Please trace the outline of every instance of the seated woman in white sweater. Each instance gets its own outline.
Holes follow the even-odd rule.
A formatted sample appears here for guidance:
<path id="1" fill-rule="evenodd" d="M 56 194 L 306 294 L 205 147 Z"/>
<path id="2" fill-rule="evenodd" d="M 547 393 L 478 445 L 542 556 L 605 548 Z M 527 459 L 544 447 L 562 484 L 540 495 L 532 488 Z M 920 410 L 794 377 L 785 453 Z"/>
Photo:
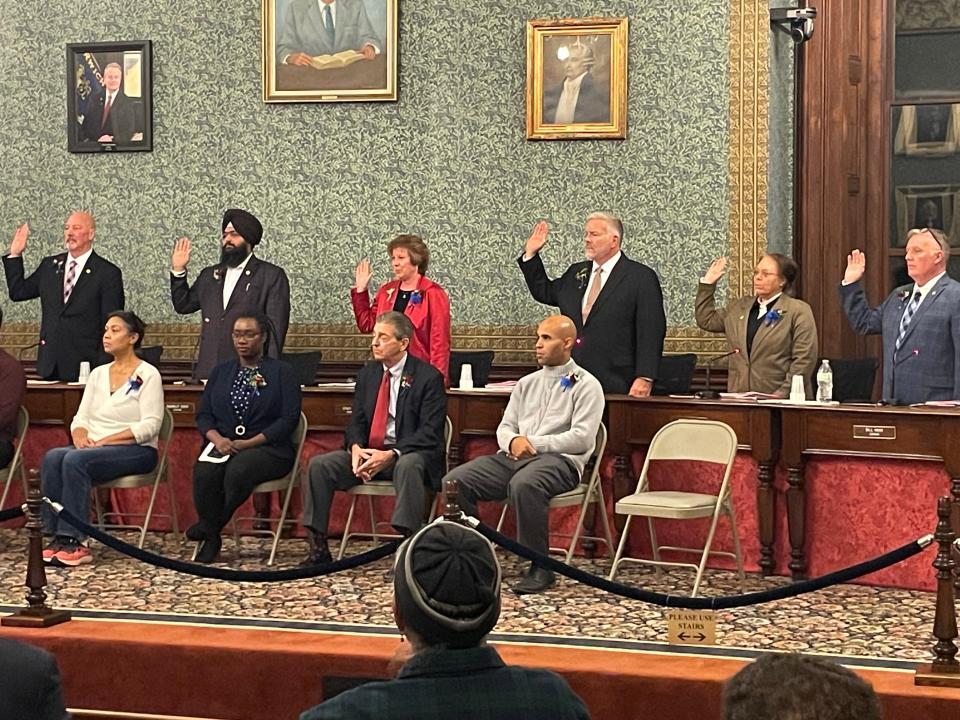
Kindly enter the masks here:
<path id="1" fill-rule="evenodd" d="M 71 424 L 72 445 L 47 451 L 43 459 L 41 474 L 43 494 L 83 520 L 88 520 L 91 487 L 125 475 L 150 472 L 157 464 L 157 442 L 164 412 L 162 379 L 156 368 L 138 358 L 134 351 L 141 345 L 145 324 L 131 311 L 115 311 L 108 316 L 103 335 L 103 349 L 114 358 L 112 362 L 92 369 L 79 408 Z M 93 558 L 83 533 L 45 507 L 43 511 L 44 532 L 55 537 L 43 553 L 44 561 L 54 565 L 70 567 L 92 562 Z"/>

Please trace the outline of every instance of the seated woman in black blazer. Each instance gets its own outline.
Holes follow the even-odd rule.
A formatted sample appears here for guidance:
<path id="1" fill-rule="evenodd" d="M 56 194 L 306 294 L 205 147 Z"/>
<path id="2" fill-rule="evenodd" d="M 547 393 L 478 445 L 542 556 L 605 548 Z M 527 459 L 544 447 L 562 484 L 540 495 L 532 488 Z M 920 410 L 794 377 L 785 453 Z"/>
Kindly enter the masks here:
<path id="1" fill-rule="evenodd" d="M 298 424 L 301 410 L 301 390 L 289 364 L 263 356 L 263 350 L 268 341 L 269 321 L 263 315 L 236 318 L 232 332 L 233 342 L 238 358 L 221 364 L 214 368 L 205 387 L 196 416 L 197 427 L 206 442 L 204 450 L 194 466 L 194 499 L 199 521 L 187 530 L 187 537 L 201 542 L 196 558 L 198 562 L 211 563 L 218 557 L 221 546 L 220 533 L 235 511 L 250 496 L 256 484 L 281 477 L 290 471 L 295 460 L 294 432 Z"/>

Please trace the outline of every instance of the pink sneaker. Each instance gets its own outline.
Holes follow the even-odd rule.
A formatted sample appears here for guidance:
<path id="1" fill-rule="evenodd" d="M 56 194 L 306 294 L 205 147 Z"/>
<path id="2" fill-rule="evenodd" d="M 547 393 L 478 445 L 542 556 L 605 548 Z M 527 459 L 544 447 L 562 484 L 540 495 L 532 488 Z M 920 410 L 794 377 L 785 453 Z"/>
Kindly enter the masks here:
<path id="1" fill-rule="evenodd" d="M 76 545 L 57 551 L 51 560 L 51 564 L 69 567 L 75 567 L 84 564 L 93 563 L 93 558 L 92 553 L 86 546 L 80 545 Z"/>
<path id="2" fill-rule="evenodd" d="M 42 554 L 44 563 L 48 564 L 52 562 L 53 558 L 61 549 L 61 544 L 59 538 L 54 538 L 44 549 Z"/>

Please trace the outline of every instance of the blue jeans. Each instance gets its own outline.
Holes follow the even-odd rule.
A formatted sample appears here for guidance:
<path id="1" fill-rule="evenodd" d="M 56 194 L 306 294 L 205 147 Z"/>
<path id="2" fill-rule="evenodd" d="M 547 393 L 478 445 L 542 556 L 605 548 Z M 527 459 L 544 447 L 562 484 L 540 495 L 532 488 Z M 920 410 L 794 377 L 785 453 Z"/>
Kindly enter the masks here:
<path id="1" fill-rule="evenodd" d="M 137 445 L 115 445 L 95 448 L 78 449 L 72 446 L 51 449 L 44 455 L 41 472 L 42 490 L 44 496 L 60 504 L 81 520 L 88 521 L 91 489 L 93 485 L 101 484 L 125 475 L 148 473 L 155 467 L 157 462 L 157 451 L 153 447 Z M 61 520 L 49 507 L 43 506 L 44 533 L 70 537 L 83 541 L 87 536 L 68 522 Z"/>

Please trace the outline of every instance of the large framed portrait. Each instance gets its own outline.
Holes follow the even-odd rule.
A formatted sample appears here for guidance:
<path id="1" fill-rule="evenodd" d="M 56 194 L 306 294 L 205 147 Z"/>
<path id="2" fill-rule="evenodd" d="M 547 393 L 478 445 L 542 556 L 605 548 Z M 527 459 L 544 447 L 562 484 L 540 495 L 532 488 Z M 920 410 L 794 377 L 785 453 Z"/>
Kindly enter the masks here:
<path id="1" fill-rule="evenodd" d="M 626 137 L 627 69 L 628 22 L 626 18 L 534 19 L 527 22 L 527 67 L 526 118 L 527 138 L 542 140 L 573 139 L 622 139 Z"/>
<path id="2" fill-rule="evenodd" d="M 957 237 L 960 230 L 960 185 L 938 185 L 936 186 L 902 186 L 895 189 L 895 199 L 898 236 L 893 246 L 904 247 L 907 231 L 916 228 L 933 228 L 941 230 L 949 237 Z"/>
<path id="3" fill-rule="evenodd" d="M 262 0 L 263 98 L 265 102 L 316 102 L 395 101 L 397 97 L 397 69 L 398 57 L 397 0 L 266 0 Z"/>
<path id="4" fill-rule="evenodd" d="M 67 121 L 68 151 L 73 152 L 151 151 L 153 144 L 152 121 L 152 74 L 150 41 L 129 42 L 73 43 L 67 45 Z"/>
<path id="5" fill-rule="evenodd" d="M 929 104 L 925 105 L 906 105 L 902 107 L 894 141 L 894 150 L 896 154 L 932 157 L 945 156 L 960 152 L 960 104 Z"/>

